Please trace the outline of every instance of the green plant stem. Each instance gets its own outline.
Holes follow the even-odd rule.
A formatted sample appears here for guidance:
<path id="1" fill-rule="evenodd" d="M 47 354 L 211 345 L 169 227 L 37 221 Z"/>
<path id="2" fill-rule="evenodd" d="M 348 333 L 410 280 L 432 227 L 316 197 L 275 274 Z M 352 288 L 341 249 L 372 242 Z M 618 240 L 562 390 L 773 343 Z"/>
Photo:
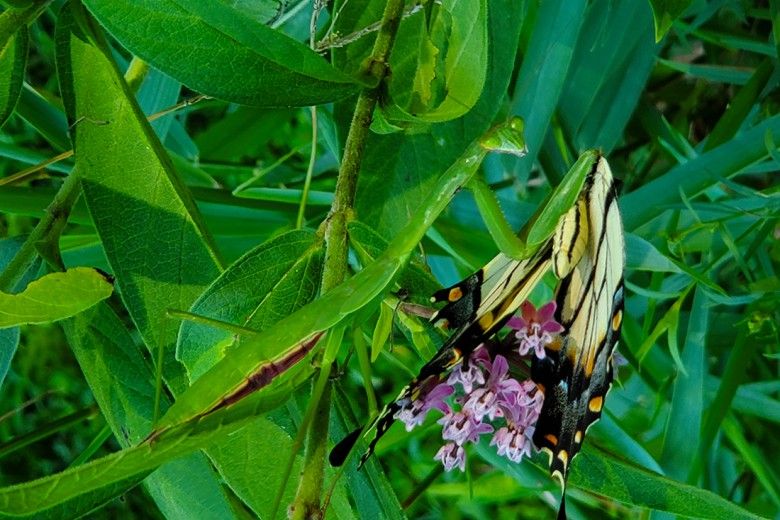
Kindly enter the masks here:
<path id="1" fill-rule="evenodd" d="M 31 432 L 0 445 L 0 459 L 29 445 L 46 438 L 77 424 L 84 420 L 96 416 L 99 412 L 97 406 L 92 406 L 73 413 L 42 426 Z"/>
<path id="2" fill-rule="evenodd" d="M 441 465 L 436 465 L 423 480 L 419 485 L 415 487 L 407 498 L 402 502 L 401 507 L 405 509 L 409 508 L 420 495 L 444 472 L 444 467 Z"/>
<path id="3" fill-rule="evenodd" d="M 0 275 L 0 291 L 12 292 L 26 270 L 37 254 L 37 249 L 41 243 L 54 241 L 58 240 L 59 236 L 67 221 L 70 213 L 80 193 L 80 182 L 75 168 L 65 180 L 38 223 L 7 267 Z"/>
<path id="4" fill-rule="evenodd" d="M 361 71 L 361 75 L 371 87 L 362 90 L 358 98 L 346 141 L 334 195 L 334 201 L 325 224 L 325 238 L 326 248 L 320 292 L 324 293 L 340 284 L 346 278 L 348 254 L 347 224 L 353 211 L 357 181 L 374 109 L 379 98 L 381 82 L 387 71 L 387 64 L 404 7 L 404 0 L 388 0 L 384 11 L 380 29 L 373 47 L 371 56 Z M 311 404 L 318 407 L 308 431 L 303 471 L 292 507 L 294 520 L 308 517 L 308 513 L 320 511 L 320 501 L 322 493 L 330 407 L 331 385 L 327 383 L 319 401 Z"/>
<path id="5" fill-rule="evenodd" d="M 303 419 L 299 427 L 299 431 L 294 440 L 289 459 L 284 471 L 282 482 L 274 502 L 271 519 L 275 519 L 277 516 L 278 509 L 289 479 L 297 453 L 303 445 L 304 439 L 303 432 L 307 431 L 313 422 L 320 419 L 313 414 L 321 412 L 321 407 L 315 407 L 309 406 Z M 311 399 L 312 403 L 321 401 L 325 392 L 330 393 L 330 384 L 327 382 L 330 375 L 330 366 L 323 366 L 323 368 L 319 373 L 312 392 Z M 310 512 L 306 512 L 300 511 L 298 515 L 294 510 L 292 517 L 299 517 L 306 518 Z M 320 443 L 325 447 L 326 443 Z"/>
<path id="6" fill-rule="evenodd" d="M 316 161 L 318 133 L 317 128 L 317 107 L 310 107 L 312 127 L 311 150 L 305 179 L 300 201 L 296 224 L 296 229 L 301 229 L 304 222 L 305 210 L 310 190 L 314 167 Z"/>
<path id="7" fill-rule="evenodd" d="M 113 434 L 109 425 L 105 424 L 103 427 L 84 450 L 72 461 L 69 467 L 75 467 L 85 463 L 97 452 L 100 448 Z"/>

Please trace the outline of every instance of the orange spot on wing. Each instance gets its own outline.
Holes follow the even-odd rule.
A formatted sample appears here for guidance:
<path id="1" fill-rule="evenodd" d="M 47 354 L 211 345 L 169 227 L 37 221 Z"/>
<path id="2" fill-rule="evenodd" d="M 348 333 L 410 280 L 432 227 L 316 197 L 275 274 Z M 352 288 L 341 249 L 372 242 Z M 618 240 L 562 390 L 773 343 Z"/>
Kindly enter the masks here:
<path id="1" fill-rule="evenodd" d="M 454 302 L 462 298 L 463 294 L 462 290 L 458 287 L 454 287 L 449 291 L 448 296 L 448 301 L 450 302 Z"/>
<path id="2" fill-rule="evenodd" d="M 544 438 L 550 442 L 553 446 L 557 446 L 558 442 L 558 437 L 553 434 L 546 434 Z"/>
<path id="3" fill-rule="evenodd" d="M 588 407 L 591 412 L 598 413 L 602 410 L 603 404 L 603 396 L 599 396 L 592 398 L 589 402 Z"/>
<path id="4" fill-rule="evenodd" d="M 545 349 L 556 352 L 560 351 L 563 345 L 563 339 L 561 335 L 556 335 L 549 344 L 545 346 Z"/>
<path id="5" fill-rule="evenodd" d="M 617 331 L 620 327 L 622 322 L 622 310 L 618 310 L 613 316 L 612 321 L 612 327 L 613 331 Z"/>

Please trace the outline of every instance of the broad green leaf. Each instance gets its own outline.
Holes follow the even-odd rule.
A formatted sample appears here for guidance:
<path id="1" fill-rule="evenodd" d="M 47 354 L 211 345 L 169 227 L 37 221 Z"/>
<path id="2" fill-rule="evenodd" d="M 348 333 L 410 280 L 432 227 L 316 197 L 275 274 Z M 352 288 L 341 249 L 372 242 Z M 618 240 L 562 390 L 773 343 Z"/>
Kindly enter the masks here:
<path id="1" fill-rule="evenodd" d="M 93 14 L 122 45 L 160 70 L 191 88 L 208 95 L 237 103 L 260 106 L 302 106 L 325 103 L 346 97 L 356 92 L 356 86 L 350 79 L 333 68 L 320 56 L 301 43 L 248 17 L 245 12 L 217 0 L 146 0 L 118 5 L 110 0 L 88 0 L 84 3 Z"/>
<path id="2" fill-rule="evenodd" d="M 360 176 L 358 182 L 357 214 L 360 220 L 382 234 L 386 239 L 397 234 L 407 222 L 408 216 L 415 213 L 435 184 L 437 178 L 457 157 L 468 143 L 486 130 L 499 112 L 511 76 L 519 39 L 520 28 L 523 22 L 524 10 L 518 9 L 514 3 L 504 0 L 491 1 L 488 11 L 488 33 L 490 37 L 488 57 L 488 75 L 481 95 L 477 103 L 464 117 L 446 123 L 430 125 L 430 133 L 409 135 L 394 134 L 369 136 L 361 171 L 372 173 Z M 360 17 L 355 28 L 345 27 L 346 32 L 361 28 L 364 21 L 362 11 L 354 14 Z M 347 5 L 359 11 L 363 6 L 348 1 Z M 347 56 L 352 57 L 351 49 L 346 49 Z"/>
<path id="3" fill-rule="evenodd" d="M 174 171 L 160 143 L 129 92 L 94 21 L 75 4 L 68 4 L 61 13 L 56 35 L 60 50 L 58 65 L 66 108 L 75 124 L 73 128 L 77 175 L 81 176 L 84 196 L 124 302 L 146 345 L 162 363 L 160 369 L 174 395 L 187 387 L 185 371 L 175 358 L 175 344 L 178 324 L 165 315 L 169 308 L 186 309 L 218 274 L 220 265 L 192 197 Z M 183 502 L 176 505 L 170 495 L 181 497 L 202 491 L 209 508 L 227 513 L 230 509 L 227 498 L 219 487 L 222 480 L 208 466 L 202 466 L 197 471 L 198 489 L 189 489 L 190 481 L 173 480 L 169 485 L 171 490 L 158 496 L 160 506 L 184 517 L 197 513 Z M 76 9 L 78 24 L 69 9 Z M 162 393 L 156 379 L 156 395 Z"/>
<path id="4" fill-rule="evenodd" d="M 313 299 L 318 289 L 322 265 L 322 242 L 311 230 L 289 231 L 248 252 L 223 272 L 195 302 L 189 310 L 193 313 L 244 327 L 260 332 Z M 191 380 L 197 379 L 223 357 L 224 353 L 235 346 L 239 340 L 231 332 L 185 321 L 181 326 L 177 346 L 177 357 L 185 366 Z M 276 345 L 266 345 L 266 351 L 274 352 Z"/>
<path id="5" fill-rule="evenodd" d="M 93 23 L 85 16 L 82 28 L 66 24 L 69 15 L 61 13 L 57 36 L 62 50 L 59 65 L 68 113 L 75 124 L 73 129 L 77 174 L 81 176 L 85 199 L 124 301 L 146 344 L 155 352 L 162 347 L 165 352 L 165 377 L 175 391 L 181 391 L 186 385 L 181 369 L 174 358 L 177 323 L 166 316 L 167 309 L 187 309 L 200 293 L 218 274 L 219 261 L 191 196 L 173 169 L 168 157 L 129 93 L 97 30 L 86 25 Z M 85 31 L 100 47 L 91 44 L 69 31 Z"/>
<path id="6" fill-rule="evenodd" d="M 28 284 L 22 292 L 15 294 L 0 293 L 0 329 L 23 324 L 52 322 L 71 317 L 91 307 L 110 296 L 113 291 L 113 287 L 103 274 L 88 268 L 77 267 L 60 273 L 50 273 Z"/>
<path id="7" fill-rule="evenodd" d="M 688 7 L 693 0 L 649 0 L 653 10 L 655 26 L 655 36 L 656 42 L 660 42 L 661 40 L 671 27 L 673 23 Z"/>
<path id="8" fill-rule="evenodd" d="M 570 482 L 573 486 L 606 496 L 630 505 L 697 518 L 756 519 L 760 517 L 709 491 L 685 484 L 632 465 L 586 445 L 582 452 L 573 464 Z"/>
<path id="9" fill-rule="evenodd" d="M 115 312 L 105 302 L 62 323 L 69 344 L 86 378 L 95 399 L 120 446 L 127 448 L 139 442 L 151 431 L 154 417 L 155 383 L 153 372 L 143 353 Z M 210 463 L 202 453 L 192 453 L 176 461 L 163 465 L 143 480 L 145 486 L 167 518 L 189 518 L 230 517 L 231 511 L 220 483 L 212 477 Z M 180 475 L 189 475 L 185 482 Z M 197 501 L 190 500 L 194 495 L 199 497 Z M 119 494 L 126 489 L 117 488 Z"/>
<path id="10" fill-rule="evenodd" d="M 4 124 L 13 112 L 21 92 L 28 47 L 28 32 L 26 26 L 22 26 L 17 33 L 10 36 L 0 47 L 0 127 Z"/>
<path id="11" fill-rule="evenodd" d="M 600 496 L 605 496 L 628 505 L 695 518 L 725 518 L 753 520 L 760 517 L 709 491 L 685 484 L 648 470 L 623 461 L 613 455 L 586 444 L 572 464 L 569 486 L 591 492 Z M 492 464 L 518 479 L 516 465 L 495 453 L 495 447 L 487 447 L 485 442 L 479 445 L 479 454 Z M 520 465 L 530 465 L 530 461 L 525 461 Z"/>
<path id="12" fill-rule="evenodd" d="M 267 347 L 275 348 L 280 353 L 287 352 L 316 334 L 326 331 L 366 305 L 388 289 L 414 249 L 437 217 L 447 206 L 451 198 L 474 174 L 488 150 L 477 140 L 464 153 L 441 177 L 437 185 L 406 226 L 391 243 L 382 255 L 352 278 L 269 328 L 235 347 L 220 361 L 196 381 L 175 403 L 159 423 L 160 430 L 197 418 L 205 411 L 219 405 L 224 397 L 244 387 L 249 377 L 260 369 L 264 361 L 272 357 Z M 279 379 L 284 382 L 289 376 L 284 373 Z M 502 126 L 514 126 L 511 121 Z M 490 131 L 496 132 L 500 127 Z"/>
<path id="13" fill-rule="evenodd" d="M 445 0 L 432 9 L 432 20 L 427 20 L 425 11 L 419 11 L 402 22 L 390 62 L 393 73 L 390 79 L 389 93 L 396 105 L 386 107 L 388 119 L 402 121 L 439 122 L 451 120 L 464 115 L 477 103 L 485 83 L 488 58 L 487 6 L 485 1 Z"/>

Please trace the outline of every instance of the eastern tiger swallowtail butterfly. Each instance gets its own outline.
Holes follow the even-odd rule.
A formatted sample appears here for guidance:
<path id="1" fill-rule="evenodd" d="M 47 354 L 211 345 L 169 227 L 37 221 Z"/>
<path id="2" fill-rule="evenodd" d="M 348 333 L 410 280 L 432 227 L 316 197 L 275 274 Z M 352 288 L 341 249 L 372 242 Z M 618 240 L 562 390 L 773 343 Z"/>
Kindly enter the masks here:
<path id="1" fill-rule="evenodd" d="M 534 358 L 531 365 L 531 377 L 545 397 L 533 437 L 533 444 L 550 455 L 549 467 L 551 474 L 560 481 L 563 491 L 559 519 L 565 518 L 565 489 L 571 462 L 580 449 L 588 428 L 600 418 L 613 377 L 612 355 L 620 334 L 623 306 L 624 238 L 617 202 L 617 190 L 609 166 L 603 157 L 596 155 L 577 201 L 560 220 L 552 237 L 530 258 L 517 261 L 501 253 L 484 267 L 456 285 L 436 292 L 431 300 L 447 302 L 431 319 L 445 321 L 454 332 L 443 346 L 395 400 L 385 407 L 366 431 L 356 430 L 334 447 L 329 460 L 334 466 L 340 466 L 359 437 L 373 433 L 367 451 L 361 456 L 360 466 L 372 454 L 378 440 L 394 422 L 396 414 L 417 399 L 454 366 L 501 328 L 516 311 L 545 273 L 551 269 L 559 280 L 555 298 L 557 303 L 556 320 L 564 327 L 558 339 L 546 347 L 544 359 Z"/>

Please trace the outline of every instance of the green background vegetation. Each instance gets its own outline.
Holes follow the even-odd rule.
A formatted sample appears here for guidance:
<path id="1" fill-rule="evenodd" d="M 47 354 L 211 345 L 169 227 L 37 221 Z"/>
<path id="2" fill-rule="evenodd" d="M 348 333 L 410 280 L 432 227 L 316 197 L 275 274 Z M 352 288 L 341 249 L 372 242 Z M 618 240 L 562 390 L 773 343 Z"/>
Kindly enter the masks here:
<path id="1" fill-rule="evenodd" d="M 272 518 L 296 500 L 295 516 L 326 494 L 331 518 L 550 518 L 558 502 L 558 485 L 547 476 L 545 456 L 513 465 L 485 445 L 471 446 L 467 473 L 443 474 L 433 456 L 442 442 L 433 419 L 410 434 L 395 425 L 362 472 L 351 459 L 342 475 L 321 463 L 329 448 L 399 391 L 443 341 L 441 332 L 396 310 L 400 287 L 415 304 L 477 269 L 496 254 L 504 215 L 514 231 L 526 223 L 583 151 L 599 147 L 622 183 L 620 204 L 626 231 L 626 309 L 619 351 L 627 360 L 570 476 L 569 518 L 777 518 L 780 514 L 780 397 L 778 317 L 780 121 L 778 107 L 780 4 L 772 1 L 463 0 L 411 3 L 379 0 L 330 2 L 313 12 L 312 2 L 289 0 L 90 0 L 76 1 L 6 0 L 0 18 L 0 421 L 0 517 Z M 510 115 L 522 117 L 526 156 L 491 153 L 473 142 Z M 203 413 L 240 390 L 243 380 L 299 353 L 303 344 L 314 350 L 264 389 L 204 417 Z M 534 292 L 536 302 L 550 298 L 553 278 Z M 394 8 L 402 21 L 396 29 L 380 23 Z M 515 148 L 511 131 L 493 147 Z M 566 210 L 554 196 L 550 208 Z"/>

